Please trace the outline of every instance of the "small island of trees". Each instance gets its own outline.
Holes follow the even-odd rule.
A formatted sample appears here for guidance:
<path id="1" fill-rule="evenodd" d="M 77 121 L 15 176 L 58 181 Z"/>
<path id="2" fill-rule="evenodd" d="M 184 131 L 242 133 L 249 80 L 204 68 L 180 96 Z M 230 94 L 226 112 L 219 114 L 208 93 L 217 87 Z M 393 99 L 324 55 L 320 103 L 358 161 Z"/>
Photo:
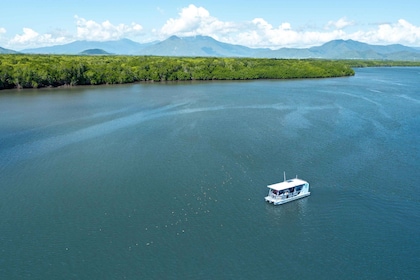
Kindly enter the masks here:
<path id="1" fill-rule="evenodd" d="M 120 84 L 147 81 L 159 82 L 164 81 L 215 80 L 284 79 L 341 77 L 354 75 L 354 71 L 349 64 L 342 61 L 307 59 L 267 59 L 245 58 L 205 57 L 168 57 L 146 56 L 119 56 L 113 55 L 107 56 L 59 55 L 36 55 L 14 54 L 2 54 L 0 58 L 0 89 L 54 87 L 63 86 L 113 84 Z"/>

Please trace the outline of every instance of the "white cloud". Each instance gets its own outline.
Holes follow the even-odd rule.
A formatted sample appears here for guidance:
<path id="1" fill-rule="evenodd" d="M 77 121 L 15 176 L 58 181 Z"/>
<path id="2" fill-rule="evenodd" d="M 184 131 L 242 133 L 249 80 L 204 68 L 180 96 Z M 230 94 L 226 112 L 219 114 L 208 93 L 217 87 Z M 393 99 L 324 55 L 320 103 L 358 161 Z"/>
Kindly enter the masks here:
<path id="1" fill-rule="evenodd" d="M 8 42 L 8 46 L 12 46 L 17 49 L 22 48 L 27 48 L 43 46 L 51 45 L 56 44 L 63 44 L 68 42 L 69 38 L 65 36 L 60 35 L 59 33 L 55 34 L 45 33 L 47 34 L 40 34 L 34 30 L 30 28 L 23 28 L 23 34 L 17 34 Z"/>
<path id="2" fill-rule="evenodd" d="M 350 35 L 355 40 L 367 41 L 374 44 L 396 44 L 396 43 L 414 46 L 420 46 L 420 27 L 412 24 L 403 19 L 399 19 L 397 23 L 392 23 L 382 24 L 378 25 L 376 29 L 365 32 L 358 32 Z"/>
<path id="3" fill-rule="evenodd" d="M 420 46 L 420 27 L 415 26 L 404 20 L 400 20 L 396 23 L 392 24 L 384 24 L 378 25 L 372 30 L 361 29 L 352 33 L 347 30 L 348 27 L 357 28 L 364 28 L 367 26 L 356 26 L 356 23 L 344 17 L 334 21 L 330 21 L 326 24 L 324 29 L 312 30 L 293 29 L 290 22 L 283 22 L 277 28 L 262 18 L 256 18 L 247 22 L 224 22 L 210 15 L 209 11 L 202 7 L 197 7 L 192 4 L 180 10 L 179 18 L 170 18 L 158 32 L 154 31 L 162 39 L 172 35 L 185 36 L 205 35 L 210 36 L 218 40 L 229 43 L 245 45 L 251 47 L 267 47 L 271 48 L 292 47 L 308 47 L 322 44 L 331 40 L 338 39 L 352 39 L 373 44 L 385 44 L 398 43 L 416 46 Z"/>
<path id="4" fill-rule="evenodd" d="M 291 24 L 287 22 L 281 23 L 278 27 L 274 27 L 262 18 L 257 18 L 249 22 L 244 23 L 241 29 L 239 29 L 235 32 L 229 34 L 223 38 L 226 42 L 240 44 L 252 47 L 266 47 L 276 49 L 274 48 L 287 47 L 306 47 L 320 44 L 338 38 L 344 34 L 344 32 L 340 30 L 336 30 L 327 32 L 323 31 L 298 31 L 293 29 Z"/>
<path id="5" fill-rule="evenodd" d="M 224 22 L 210 15 L 209 11 L 202 7 L 197 7 L 191 4 L 181 10 L 178 18 L 170 18 L 158 32 L 158 36 L 162 39 L 172 35 L 185 36 L 190 36 L 201 35 L 210 36 L 218 40 L 229 43 L 245 45 L 251 47 L 268 47 L 272 48 L 287 47 L 293 47 L 314 45 L 334 39 L 343 34 L 343 32 L 334 30 L 327 32 L 313 32 L 297 31 L 293 29 L 290 23 L 286 22 L 281 23 L 278 27 L 274 27 L 268 22 L 262 18 L 256 18 L 247 22 Z M 352 23 L 342 18 L 333 25 L 343 27 Z"/>
<path id="6" fill-rule="evenodd" d="M 327 24 L 325 29 L 343 29 L 349 26 L 354 25 L 354 22 L 350 21 L 348 21 L 345 17 L 340 19 L 336 21 L 329 21 Z"/>
<path id="7" fill-rule="evenodd" d="M 16 35 L 12 40 L 13 43 L 20 44 L 24 44 L 36 39 L 40 37 L 39 33 L 29 28 L 23 28 L 23 35 Z"/>
<path id="8" fill-rule="evenodd" d="M 216 37 L 220 36 L 220 34 L 226 34 L 235 29 L 235 24 L 228 22 L 223 22 L 214 17 L 210 16 L 209 12 L 205 8 L 201 7 L 197 7 L 192 4 L 187 7 L 182 9 L 177 19 L 170 18 L 160 30 L 158 34 L 162 37 L 166 37 L 172 35 L 187 36 L 202 35 L 206 35 Z"/>
<path id="9" fill-rule="evenodd" d="M 17 50 L 31 48 L 64 44 L 77 40 L 94 40 L 98 41 L 115 40 L 127 37 L 139 35 L 143 30 L 142 26 L 136 23 L 133 23 L 129 25 L 121 24 L 117 25 L 113 25 L 109 20 L 102 23 L 98 23 L 92 20 L 88 20 L 75 16 L 76 22 L 76 34 L 72 34 L 67 31 L 58 29 L 47 33 L 41 34 L 34 30 L 35 29 L 25 27 L 22 34 L 18 34 L 9 40 L 5 45 L 10 48 Z M 6 31 L 4 28 L 0 28 L 0 35 Z"/>
<path id="10" fill-rule="evenodd" d="M 334 21 L 327 22 L 323 28 L 294 28 L 290 22 L 282 22 L 277 27 L 263 18 L 257 18 L 247 21 L 239 22 L 223 21 L 211 15 L 209 11 L 202 7 L 201 8 L 192 4 L 181 9 L 177 17 L 168 19 L 160 29 L 151 29 L 150 34 L 146 34 L 141 25 L 134 22 L 130 24 L 114 24 L 107 20 L 101 23 L 75 16 L 75 24 L 76 30 L 55 30 L 48 33 L 41 34 L 31 28 L 24 28 L 23 33 L 15 35 L 11 40 L 5 36 L 6 30 L 0 26 L 0 42 L 2 46 L 17 50 L 24 48 L 29 48 L 63 44 L 76 40 L 93 40 L 97 41 L 116 40 L 123 38 L 132 38 L 147 37 L 148 41 L 167 38 L 172 35 L 185 36 L 192 36 L 199 35 L 210 36 L 219 41 L 253 47 L 266 47 L 274 49 L 285 47 L 308 47 L 322 44 L 335 39 L 351 39 L 372 44 L 391 44 L 398 43 L 411 46 L 420 46 L 420 26 L 416 26 L 403 19 L 393 23 L 386 23 L 371 25 L 367 23 L 360 25 L 344 17 Z"/>
<path id="11" fill-rule="evenodd" d="M 81 40 L 98 41 L 116 40 L 127 37 L 139 35 L 142 32 L 143 28 L 142 26 L 134 22 L 130 25 L 122 24 L 114 25 L 108 20 L 101 23 L 98 23 L 92 20 L 87 20 L 81 17 L 75 16 L 77 28 L 77 33 L 76 37 Z"/>

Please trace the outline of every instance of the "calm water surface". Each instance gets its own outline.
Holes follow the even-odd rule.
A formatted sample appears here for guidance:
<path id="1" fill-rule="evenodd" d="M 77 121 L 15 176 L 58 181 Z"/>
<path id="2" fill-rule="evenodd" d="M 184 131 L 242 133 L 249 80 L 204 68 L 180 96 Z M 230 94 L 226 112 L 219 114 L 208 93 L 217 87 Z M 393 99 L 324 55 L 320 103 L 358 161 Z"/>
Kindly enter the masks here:
<path id="1" fill-rule="evenodd" d="M 420 274 L 420 206 L 418 193 L 420 177 L 420 68 L 357 68 L 355 77 L 311 80 L 143 84 L 0 92 L 0 274 L 3 279 L 346 279 L 415 279 Z M 311 183 L 311 197 L 277 207 L 265 203 L 266 185 L 282 181 L 284 170 L 289 178 L 297 175 Z"/>

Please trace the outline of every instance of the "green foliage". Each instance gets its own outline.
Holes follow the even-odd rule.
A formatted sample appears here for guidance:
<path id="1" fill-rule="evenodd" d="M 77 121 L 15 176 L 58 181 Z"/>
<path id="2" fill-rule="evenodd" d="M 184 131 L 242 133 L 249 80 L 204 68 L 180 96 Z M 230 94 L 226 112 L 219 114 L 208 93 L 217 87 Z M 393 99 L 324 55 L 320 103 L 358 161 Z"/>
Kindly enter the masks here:
<path id="1" fill-rule="evenodd" d="M 42 87 L 68 85 L 72 86 L 77 85 L 119 84 L 145 81 L 156 81 L 217 80 L 281 79 L 310 78 L 337 77 L 355 75 L 351 68 L 352 64 L 345 62 L 326 60 L 259 59 L 249 58 L 191 57 L 166 57 L 144 56 L 80 56 L 58 55 L 37 55 L 5 54 L 0 56 L 0 89 L 15 88 L 37 88 Z"/>
<path id="2" fill-rule="evenodd" d="M 351 67 L 357 68 L 366 67 L 394 67 L 398 66 L 405 67 L 419 67 L 420 65 L 420 61 L 403 61 L 381 60 L 363 60 L 355 59 L 353 60 L 340 60 L 344 63 Z"/>

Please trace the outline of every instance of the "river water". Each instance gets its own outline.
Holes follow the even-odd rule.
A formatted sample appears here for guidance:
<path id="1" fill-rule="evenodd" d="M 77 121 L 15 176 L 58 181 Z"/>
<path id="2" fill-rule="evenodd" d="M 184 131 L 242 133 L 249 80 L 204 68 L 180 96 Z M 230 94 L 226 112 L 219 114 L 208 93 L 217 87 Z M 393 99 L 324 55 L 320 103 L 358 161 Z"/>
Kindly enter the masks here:
<path id="1" fill-rule="evenodd" d="M 420 274 L 420 204 L 418 195 L 420 176 L 420 68 L 357 68 L 355 77 L 281 81 L 247 81 L 159 83 L 14 91 L 0 91 L 0 274 L 4 279 L 414 279 Z M 283 181 L 283 171 L 289 178 L 297 176 L 311 183 L 311 196 L 279 207 L 264 202 L 268 184 Z"/>

